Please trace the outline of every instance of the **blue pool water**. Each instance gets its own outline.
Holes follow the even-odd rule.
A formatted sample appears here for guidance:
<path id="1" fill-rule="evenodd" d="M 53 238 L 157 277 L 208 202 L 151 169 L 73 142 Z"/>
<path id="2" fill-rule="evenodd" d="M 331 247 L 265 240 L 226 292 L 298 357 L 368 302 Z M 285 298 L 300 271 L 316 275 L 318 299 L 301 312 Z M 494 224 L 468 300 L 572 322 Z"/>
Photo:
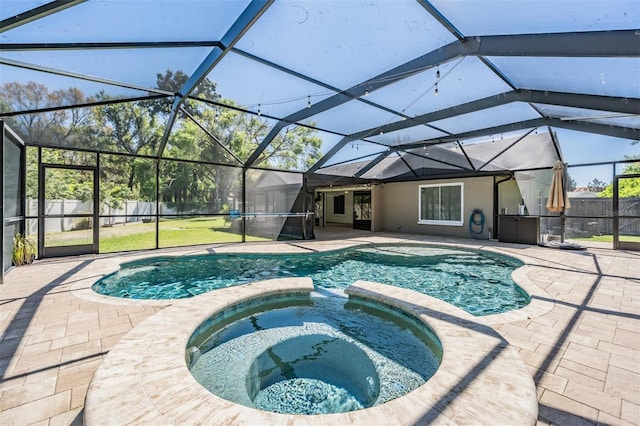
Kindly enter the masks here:
<path id="1" fill-rule="evenodd" d="M 323 414 L 352 411 L 382 404 L 410 392 L 420 386 L 436 372 L 442 359 L 442 346 L 434 334 L 415 318 L 370 301 L 337 297 L 313 297 L 285 302 L 251 301 L 257 305 L 255 309 L 233 308 L 228 319 L 224 312 L 209 319 L 192 335 L 187 346 L 186 359 L 191 373 L 198 382 L 211 392 L 227 400 L 253 408 L 288 414 Z"/>
<path id="2" fill-rule="evenodd" d="M 489 252 L 431 245 L 396 245 L 386 244 L 361 246 L 331 252 L 295 254 L 217 254 L 196 256 L 151 258 L 124 264 L 119 271 L 100 280 L 93 285 L 93 290 L 101 294 L 124 298 L 143 299 L 169 299 L 186 298 L 216 289 L 267 279 L 285 277 L 312 277 L 315 287 L 343 289 L 357 280 L 372 281 L 411 289 L 443 300 L 461 308 L 474 315 L 483 315 L 504 312 L 526 306 L 530 301 L 529 296 L 511 280 L 511 272 L 524 264 L 517 259 Z"/>

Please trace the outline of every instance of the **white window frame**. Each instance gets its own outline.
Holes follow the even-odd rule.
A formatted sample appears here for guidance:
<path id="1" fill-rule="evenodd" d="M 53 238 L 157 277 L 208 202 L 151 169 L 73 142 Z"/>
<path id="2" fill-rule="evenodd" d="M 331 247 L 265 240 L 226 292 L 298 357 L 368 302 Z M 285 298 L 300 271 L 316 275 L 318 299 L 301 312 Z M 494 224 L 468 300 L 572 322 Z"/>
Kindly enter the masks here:
<path id="1" fill-rule="evenodd" d="M 464 182 L 453 182 L 455 183 L 433 184 L 419 185 L 418 190 L 418 224 L 448 226 L 464 226 Z M 460 221 L 444 220 L 426 220 L 421 218 L 422 204 L 422 199 L 421 194 L 423 188 L 443 187 L 447 187 L 449 186 L 455 186 L 460 187 L 460 194 L 461 198 L 460 203 Z"/>

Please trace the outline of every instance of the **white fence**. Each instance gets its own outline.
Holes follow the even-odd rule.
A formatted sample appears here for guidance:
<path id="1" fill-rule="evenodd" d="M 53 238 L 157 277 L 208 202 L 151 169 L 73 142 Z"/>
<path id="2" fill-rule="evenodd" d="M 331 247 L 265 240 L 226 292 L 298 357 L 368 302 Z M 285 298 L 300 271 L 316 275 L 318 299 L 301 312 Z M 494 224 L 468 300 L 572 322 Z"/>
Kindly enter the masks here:
<path id="1" fill-rule="evenodd" d="M 101 208 L 101 215 L 112 216 L 100 218 L 100 226 L 120 224 L 150 220 L 155 213 L 156 203 L 133 200 L 123 202 L 122 208 L 115 209 L 103 204 Z M 46 215 L 67 215 L 92 214 L 92 202 L 75 200 L 58 199 L 56 200 L 47 200 L 44 211 Z M 91 223 L 84 218 L 57 217 L 46 219 L 45 227 L 48 232 L 58 232 L 84 228 Z M 34 199 L 26 199 L 26 215 L 33 217 L 38 216 L 38 201 Z M 171 215 L 176 214 L 176 210 L 167 207 L 161 204 L 160 208 L 161 214 Z M 29 233 L 37 232 L 37 221 L 29 221 Z"/>

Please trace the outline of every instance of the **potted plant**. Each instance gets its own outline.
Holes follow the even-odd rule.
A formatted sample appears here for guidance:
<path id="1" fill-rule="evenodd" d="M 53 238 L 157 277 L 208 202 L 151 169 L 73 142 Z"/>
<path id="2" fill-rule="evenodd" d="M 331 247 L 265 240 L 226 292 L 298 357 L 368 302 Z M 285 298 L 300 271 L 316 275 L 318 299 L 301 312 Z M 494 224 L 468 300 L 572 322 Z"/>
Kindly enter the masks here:
<path id="1" fill-rule="evenodd" d="M 12 260 L 15 266 L 19 266 L 32 263 L 35 258 L 37 251 L 37 243 L 30 237 L 20 233 L 16 233 L 13 240 L 13 255 Z"/>

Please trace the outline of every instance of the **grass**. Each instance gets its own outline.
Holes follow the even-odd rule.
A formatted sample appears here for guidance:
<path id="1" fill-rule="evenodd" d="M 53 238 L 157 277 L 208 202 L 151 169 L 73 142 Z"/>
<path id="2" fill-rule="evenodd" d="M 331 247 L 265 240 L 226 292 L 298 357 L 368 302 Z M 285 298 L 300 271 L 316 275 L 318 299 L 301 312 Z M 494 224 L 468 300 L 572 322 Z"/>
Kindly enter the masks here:
<path id="1" fill-rule="evenodd" d="M 203 218 L 169 219 L 160 221 L 159 247 L 174 247 L 190 245 L 237 242 L 242 242 L 242 236 L 231 231 L 230 225 L 226 223 L 223 217 Z M 136 222 L 124 224 L 118 224 L 111 227 L 100 227 L 100 252 L 105 253 L 155 248 L 155 235 L 156 223 L 149 223 Z M 90 243 L 90 230 L 80 230 L 47 234 L 47 246 L 53 246 Z M 247 236 L 246 241 L 268 241 L 264 238 Z"/>
<path id="2" fill-rule="evenodd" d="M 600 242 L 613 242 L 613 235 L 601 235 L 599 236 L 594 236 L 587 238 L 570 238 L 573 240 L 585 241 Z M 620 238 L 621 241 L 634 242 L 640 242 L 640 236 L 627 236 L 621 235 Z"/>

